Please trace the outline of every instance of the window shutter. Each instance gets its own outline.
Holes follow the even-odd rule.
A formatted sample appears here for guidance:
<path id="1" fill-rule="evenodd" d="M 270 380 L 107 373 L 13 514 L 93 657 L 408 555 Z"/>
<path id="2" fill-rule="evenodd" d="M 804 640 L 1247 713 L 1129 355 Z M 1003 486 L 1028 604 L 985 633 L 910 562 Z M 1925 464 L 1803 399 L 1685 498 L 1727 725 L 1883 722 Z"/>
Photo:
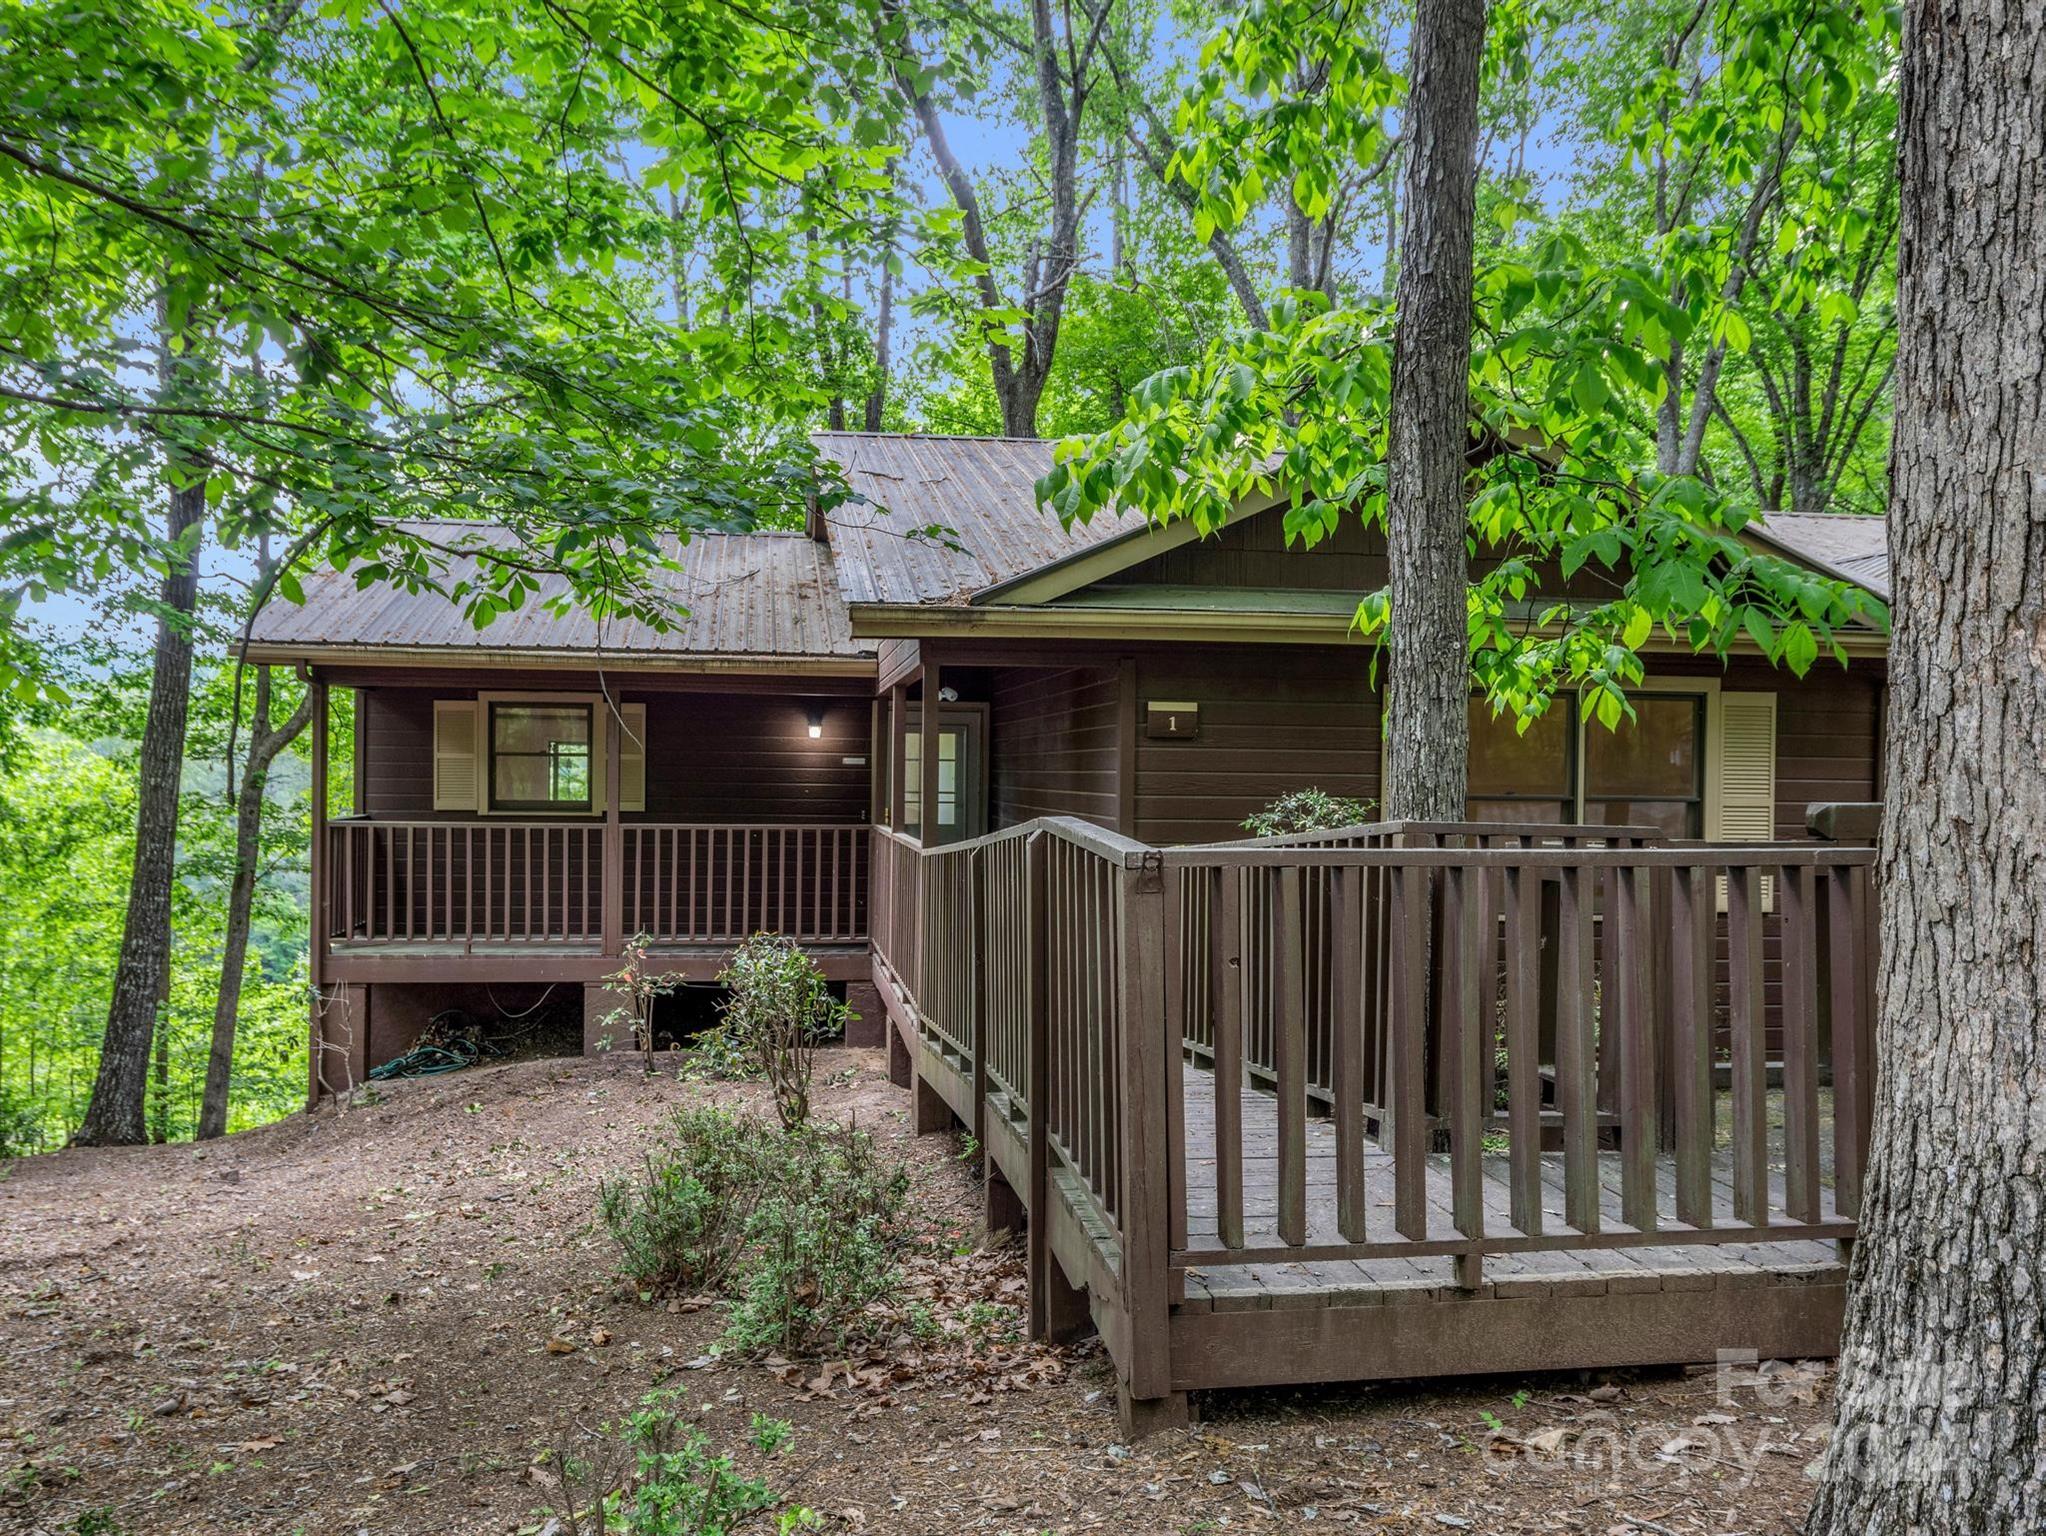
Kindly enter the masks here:
<path id="1" fill-rule="evenodd" d="M 1770 841 L 1775 838 L 1775 786 L 1777 694 L 1761 692 L 1728 692 L 1720 694 L 1720 737 L 1717 754 L 1718 840 L 1733 842 Z M 1760 885 L 1764 911 L 1774 910 L 1774 878 L 1765 876 Z M 1719 909 L 1725 910 L 1725 879 L 1719 881 Z"/>
<path id="2" fill-rule="evenodd" d="M 434 705 L 433 774 L 433 809 L 438 810 L 477 812 L 480 808 L 480 703 L 472 700 L 435 700 Z"/>
<path id="3" fill-rule="evenodd" d="M 646 807 L 646 706 L 642 703 L 623 703 L 619 708 L 621 717 L 619 774 L 621 811 L 644 811 Z"/>
<path id="4" fill-rule="evenodd" d="M 1720 702 L 1721 736 L 1718 755 L 1719 775 L 1719 838 L 1730 841 L 1770 841 L 1775 837 L 1776 693 L 1722 693 Z"/>

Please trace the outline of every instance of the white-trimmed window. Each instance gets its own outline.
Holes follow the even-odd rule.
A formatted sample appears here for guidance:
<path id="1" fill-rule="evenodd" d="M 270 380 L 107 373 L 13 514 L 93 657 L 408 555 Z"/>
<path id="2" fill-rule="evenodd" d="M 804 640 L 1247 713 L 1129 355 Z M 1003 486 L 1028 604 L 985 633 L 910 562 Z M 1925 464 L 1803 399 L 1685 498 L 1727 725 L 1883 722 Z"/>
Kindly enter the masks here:
<path id="1" fill-rule="evenodd" d="M 605 750 L 610 702 L 594 695 L 485 693 L 474 699 L 434 701 L 433 797 L 434 809 L 511 816 L 591 815 L 605 812 Z M 645 809 L 645 704 L 620 704 L 620 810 L 639 811 Z"/>

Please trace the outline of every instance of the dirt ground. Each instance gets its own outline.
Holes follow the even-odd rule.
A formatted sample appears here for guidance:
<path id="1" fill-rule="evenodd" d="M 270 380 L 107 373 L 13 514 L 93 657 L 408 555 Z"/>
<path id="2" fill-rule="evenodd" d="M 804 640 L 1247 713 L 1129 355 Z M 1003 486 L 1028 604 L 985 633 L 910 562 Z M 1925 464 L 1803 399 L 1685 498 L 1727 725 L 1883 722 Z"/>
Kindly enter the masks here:
<path id="1" fill-rule="evenodd" d="M 938 1302 L 944 1340 L 831 1372 L 714 1359 L 720 1312 L 645 1305 L 613 1279 L 609 1238 L 592 1224 L 594 1185 L 638 1157 L 671 1109 L 696 1097 L 752 1103 L 754 1090 L 643 1077 L 636 1058 L 524 1062 L 380 1088 L 371 1104 L 301 1117 L 208 1146 L 65 1152 L 0 1168 L 0 1531 L 93 1536 L 192 1533 L 511 1533 L 545 1528 L 552 1448 L 628 1410 L 655 1385 L 683 1388 L 712 1440 L 835 1530 L 874 1533 L 1210 1532 L 1307 1526 L 1418 1532 L 1762 1533 L 1792 1531 L 1802 1517 L 1828 1408 L 1824 1367 L 1523 1378 L 1209 1397 L 1197 1430 L 1121 1445 L 1106 1360 L 1094 1346 L 1051 1352 L 1012 1342 L 1022 1305 L 1019 1254 L 978 1252 L 980 1193 L 955 1136 L 912 1137 L 878 1051 L 820 1055 L 819 1113 L 855 1117 L 910 1165 L 927 1245 L 907 1273 Z M 793 1422 L 794 1436 L 769 1460 L 747 1443 L 755 1412 Z"/>

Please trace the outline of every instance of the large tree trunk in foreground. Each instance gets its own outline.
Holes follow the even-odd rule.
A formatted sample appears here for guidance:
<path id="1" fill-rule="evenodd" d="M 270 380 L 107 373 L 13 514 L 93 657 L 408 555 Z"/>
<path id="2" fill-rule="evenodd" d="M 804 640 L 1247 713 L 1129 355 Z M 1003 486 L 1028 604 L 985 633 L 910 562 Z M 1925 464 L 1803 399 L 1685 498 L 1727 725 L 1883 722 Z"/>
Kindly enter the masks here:
<path id="1" fill-rule="evenodd" d="M 296 710 L 280 727 L 271 723 L 272 668 L 257 668 L 256 693 L 248 752 L 237 800 L 235 865 L 231 883 L 221 968 L 206 1076 L 196 1136 L 203 1141 L 226 1134 L 234 1042 L 251 926 L 254 893 L 261 848 L 261 814 L 269 774 L 278 754 L 300 734 L 312 717 L 312 691 L 309 687 Z"/>
<path id="2" fill-rule="evenodd" d="M 1485 0 L 1421 0 L 1415 19 L 1406 127 L 1405 208 L 1400 249 L 1388 467 L 1388 532 L 1391 616 L 1388 727 L 1383 777 L 1386 816 L 1394 819 L 1457 820 L 1464 815 L 1468 746 L 1467 510 L 1466 495 L 1478 71 L 1486 24 Z"/>
<path id="3" fill-rule="evenodd" d="M 2046 791 L 2046 265 L 2046 9 L 2036 6 L 1973 7 L 1918 0 L 1907 10 L 1901 111 L 1903 206 L 1890 536 L 1896 593 L 1882 862 L 1877 1105 L 1866 1201 L 1853 1263 L 1833 1447 L 1810 1529 L 1824 1536 L 2023 1532 L 2046 1530 L 2042 1423 L 2046 1423 Z"/>
<path id="4" fill-rule="evenodd" d="M 169 976 L 171 903 L 182 762 L 186 737 L 198 560 L 197 530 L 205 513 L 204 480 L 170 493 L 169 539 L 174 548 L 191 533 L 190 551 L 174 555 L 162 582 L 149 700 L 138 759 L 136 848 L 112 1000 L 93 1094 L 75 1140 L 82 1145 L 136 1144 L 145 1141 L 145 1101 L 152 1037 Z"/>

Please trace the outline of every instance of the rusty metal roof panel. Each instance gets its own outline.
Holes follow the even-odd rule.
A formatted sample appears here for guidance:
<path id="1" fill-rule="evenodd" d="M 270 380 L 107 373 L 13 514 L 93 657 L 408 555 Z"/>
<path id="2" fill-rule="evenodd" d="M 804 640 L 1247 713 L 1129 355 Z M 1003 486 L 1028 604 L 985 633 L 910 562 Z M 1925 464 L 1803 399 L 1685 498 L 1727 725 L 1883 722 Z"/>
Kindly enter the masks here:
<path id="1" fill-rule="evenodd" d="M 1886 516 L 1876 514 L 1838 512 L 1801 514 L 1764 512 L 1755 526 L 1763 537 L 1794 556 L 1853 581 L 1887 602 L 1891 598 L 1890 571 Z"/>
<path id="2" fill-rule="evenodd" d="M 352 574 L 318 571 L 304 579 L 305 602 L 300 606 L 274 598 L 253 626 L 252 644 L 273 649 L 349 647 L 435 649 L 474 655 L 500 650 L 560 653 L 861 658 L 872 655 L 870 644 L 855 641 L 827 548 L 796 532 L 696 533 L 686 543 L 670 538 L 666 550 L 680 568 L 651 572 L 654 584 L 682 610 L 666 632 L 633 618 L 599 622 L 581 610 L 556 615 L 545 602 L 567 590 L 561 577 L 541 578 L 537 595 L 478 631 L 457 605 L 437 591 L 408 592 L 386 581 L 358 591 Z M 514 536 L 498 524 L 450 522 L 431 525 L 455 549 L 510 549 Z M 481 554 L 455 554 L 445 583 L 474 575 Z"/>
<path id="3" fill-rule="evenodd" d="M 979 590 L 1021 577 L 1139 527 L 1139 518 L 1098 517 L 1089 525 L 1068 528 L 1036 504 L 1033 486 L 1052 464 L 1052 442 L 1008 438 L 822 432 L 812 435 L 821 455 L 837 463 L 858 499 L 829 514 L 829 534 L 844 598 L 851 604 L 963 603 Z"/>

